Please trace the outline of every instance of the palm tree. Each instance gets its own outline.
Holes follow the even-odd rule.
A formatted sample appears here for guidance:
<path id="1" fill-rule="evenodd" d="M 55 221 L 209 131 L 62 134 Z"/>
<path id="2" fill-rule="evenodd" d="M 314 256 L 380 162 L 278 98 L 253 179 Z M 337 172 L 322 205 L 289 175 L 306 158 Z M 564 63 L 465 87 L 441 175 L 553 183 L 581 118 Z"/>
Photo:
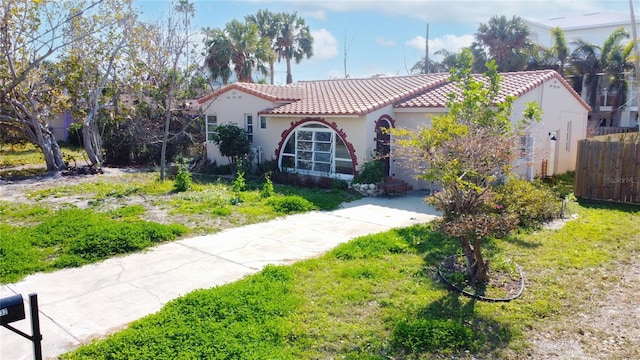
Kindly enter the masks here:
<path id="1" fill-rule="evenodd" d="M 208 49 L 205 59 L 205 65 L 210 71 L 212 79 L 220 79 L 223 84 L 227 84 L 232 74 L 231 65 L 231 59 L 232 45 L 226 33 L 220 29 L 204 29 L 207 36 L 204 41 Z"/>
<path id="2" fill-rule="evenodd" d="M 621 95 L 624 90 L 625 83 L 623 74 L 628 65 L 626 61 L 630 48 L 625 49 L 621 44 L 621 40 L 629 38 L 629 35 L 624 28 L 618 28 L 606 39 L 602 47 L 584 41 L 579 39 L 574 42 L 576 47 L 569 57 L 573 72 L 577 79 L 581 79 L 581 84 L 574 84 L 574 87 L 580 89 L 583 98 L 592 106 L 599 107 L 599 90 L 604 87 L 611 91 L 615 91 Z M 600 75 L 606 75 L 608 76 L 604 78 L 606 82 L 602 85 Z"/>
<path id="3" fill-rule="evenodd" d="M 527 65 L 526 70 L 552 69 L 558 71 L 563 77 L 565 70 L 569 52 L 564 32 L 560 27 L 551 28 L 551 35 L 554 40 L 554 44 L 550 49 L 543 46 L 531 43 L 526 49 L 525 53 L 528 55 Z"/>
<path id="4" fill-rule="evenodd" d="M 280 13 L 277 18 L 278 22 L 278 31 L 275 43 L 275 50 L 278 57 L 278 61 L 285 60 L 287 67 L 287 76 L 286 83 L 289 84 L 293 82 L 291 71 L 291 59 L 295 60 L 299 64 L 304 57 L 309 58 L 313 55 L 313 38 L 308 27 L 305 23 L 304 19 L 298 17 L 296 12 L 293 13 Z"/>
<path id="5" fill-rule="evenodd" d="M 244 18 L 249 23 L 257 24 L 261 37 L 268 39 L 270 46 L 274 52 L 275 41 L 278 31 L 278 15 L 271 12 L 265 9 L 261 9 L 254 15 L 249 15 Z M 275 56 L 269 60 L 270 84 L 274 85 L 274 70 Z"/>
<path id="6" fill-rule="evenodd" d="M 175 9 L 178 13 L 182 13 L 184 15 L 183 24 L 186 30 L 187 34 L 187 42 L 185 51 L 186 55 L 186 66 L 188 71 L 189 65 L 189 44 L 190 38 L 189 34 L 190 26 L 190 19 L 195 16 L 195 7 L 193 3 L 189 2 L 189 0 L 179 0 L 175 7 Z"/>
<path id="7" fill-rule="evenodd" d="M 554 46 L 552 47 L 552 51 L 556 58 L 559 64 L 558 72 L 563 76 L 564 76 L 565 65 L 569 55 L 569 49 L 567 45 L 566 38 L 563 30 L 559 27 L 554 27 L 556 28 L 551 29 L 551 33 L 554 40 Z"/>
<path id="8" fill-rule="evenodd" d="M 512 20 L 508 20 L 505 16 L 495 16 L 489 19 L 488 24 L 481 24 L 478 29 L 475 35 L 476 41 L 472 47 L 483 50 L 488 58 L 495 60 L 498 67 L 498 71 L 504 72 L 511 71 L 516 71 L 524 69 L 526 62 L 526 57 L 523 51 L 528 45 L 529 29 L 520 17 L 513 16 Z"/>
<path id="9" fill-rule="evenodd" d="M 205 61 L 211 72 L 212 77 L 216 78 L 220 77 L 225 85 L 231 76 L 231 65 L 238 80 L 242 82 L 253 82 L 252 74 L 254 70 L 266 75 L 268 71 L 264 63 L 275 57 L 269 45 L 268 39 L 260 37 L 257 25 L 253 24 L 243 23 L 237 20 L 233 20 L 226 25 L 225 30 L 217 29 L 206 29 L 207 37 L 205 41 L 208 51 Z"/>

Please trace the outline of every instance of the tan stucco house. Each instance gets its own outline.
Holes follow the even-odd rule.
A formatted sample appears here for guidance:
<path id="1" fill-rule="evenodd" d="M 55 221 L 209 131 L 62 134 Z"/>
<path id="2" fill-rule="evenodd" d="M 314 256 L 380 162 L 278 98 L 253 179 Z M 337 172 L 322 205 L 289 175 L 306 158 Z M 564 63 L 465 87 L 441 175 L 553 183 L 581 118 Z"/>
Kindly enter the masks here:
<path id="1" fill-rule="evenodd" d="M 374 153 L 390 154 L 387 169 L 388 175 L 404 180 L 417 189 L 427 188 L 428 184 L 417 180 L 411 170 L 404 169 L 393 157 L 393 143 L 382 128 L 416 128 L 430 123 L 431 116 L 448 112 L 446 105 L 447 94 L 456 91 L 456 86 L 449 82 L 449 73 L 393 77 L 307 81 L 286 85 L 270 85 L 247 83 L 234 83 L 198 100 L 206 119 L 207 140 L 217 124 L 233 123 L 246 130 L 253 146 L 257 162 L 274 159 L 282 171 L 351 180 L 365 161 L 371 160 Z M 544 112 L 542 122 L 530 125 L 523 139 L 522 157 L 515 166 L 515 172 L 527 178 L 561 173 L 575 169 L 577 141 L 585 137 L 589 107 L 559 74 L 551 70 L 503 73 L 502 94 L 516 96 L 512 113 L 513 121 L 520 121 L 526 102 L 537 101 Z M 217 147 L 213 142 L 207 141 L 207 159 L 224 165 L 227 160 L 219 154 Z M 541 174 L 543 161 L 547 164 L 547 174 Z"/>

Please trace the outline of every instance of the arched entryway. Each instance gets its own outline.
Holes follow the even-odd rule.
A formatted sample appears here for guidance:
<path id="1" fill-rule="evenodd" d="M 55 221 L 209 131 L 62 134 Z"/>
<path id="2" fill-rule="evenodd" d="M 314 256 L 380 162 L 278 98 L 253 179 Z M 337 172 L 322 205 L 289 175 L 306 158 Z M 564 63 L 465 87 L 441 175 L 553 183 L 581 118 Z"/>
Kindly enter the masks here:
<path id="1" fill-rule="evenodd" d="M 391 135 L 389 131 L 392 127 L 392 123 L 390 118 L 383 116 L 376 123 L 375 131 L 376 133 L 376 146 L 375 151 L 377 156 L 379 156 L 384 165 L 384 176 L 387 177 L 390 175 L 390 165 Z"/>

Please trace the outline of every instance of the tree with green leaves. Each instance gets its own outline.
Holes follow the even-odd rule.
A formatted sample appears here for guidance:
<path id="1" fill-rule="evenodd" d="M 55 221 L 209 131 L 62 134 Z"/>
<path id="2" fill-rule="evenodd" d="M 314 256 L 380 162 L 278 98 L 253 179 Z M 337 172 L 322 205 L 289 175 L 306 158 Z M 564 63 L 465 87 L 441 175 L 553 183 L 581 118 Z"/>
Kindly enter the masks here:
<path id="1" fill-rule="evenodd" d="M 4 20 L 0 30 L 0 87 L 0 122 L 20 131 L 22 137 L 39 147 L 42 151 L 48 171 L 58 171 L 66 167 L 54 135 L 47 123 L 54 116 L 68 110 L 76 112 L 75 116 L 82 119 L 87 155 L 92 163 L 100 164 L 100 144 L 95 127 L 95 120 L 99 109 L 104 108 L 104 91 L 110 81 L 114 64 L 119 61 L 118 55 L 123 46 L 123 32 L 135 17 L 130 0 L 68 1 L 29 1 L 7 0 L 0 5 L 0 16 Z"/>
<path id="2" fill-rule="evenodd" d="M 227 157 L 234 173 L 238 168 L 238 161 L 247 157 L 251 150 L 251 144 L 244 129 L 243 129 L 231 123 L 217 125 L 211 139 L 218 147 L 221 155 Z"/>
<path id="3" fill-rule="evenodd" d="M 284 59 L 286 64 L 287 72 L 286 83 L 289 84 L 293 82 L 291 70 L 291 60 L 293 60 L 298 64 L 305 58 L 309 59 L 313 54 L 313 38 L 310 31 L 303 18 L 298 17 L 297 13 L 280 13 L 277 20 L 278 26 L 277 35 L 275 41 L 275 52 L 277 53 L 278 61 Z"/>
<path id="4" fill-rule="evenodd" d="M 509 214 L 498 211 L 493 186 L 509 173 L 516 155 L 519 137 L 518 130 L 525 123 L 539 118 L 541 109 L 535 104 L 529 104 L 522 122 L 514 124 L 511 119 L 513 97 L 508 97 L 503 101 L 499 101 L 501 78 L 497 71 L 497 64 L 492 61 L 486 64 L 487 70 L 482 77 L 471 74 L 473 58 L 470 51 L 466 48 L 458 57 L 458 66 L 450 71 L 451 79 L 458 87 L 461 94 L 451 93 L 448 100 L 449 114 L 433 117 L 431 126 L 424 126 L 415 130 L 405 129 L 394 130 L 396 134 L 394 153 L 405 160 L 407 166 L 417 172 L 417 178 L 440 184 L 441 190 L 435 192 L 426 200 L 444 213 L 439 227 L 443 233 L 459 241 L 466 261 L 469 280 L 475 284 L 487 283 L 488 261 L 484 259 L 481 249 L 483 241 L 486 237 L 506 234 L 515 227 L 517 220 Z"/>
<path id="5" fill-rule="evenodd" d="M 472 46 L 475 59 L 475 70 L 478 71 L 490 59 L 496 61 L 498 72 L 506 72 L 523 70 L 526 66 L 527 58 L 525 51 L 530 44 L 528 40 L 529 30 L 525 23 L 520 17 L 514 16 L 510 19 L 504 16 L 494 16 L 490 18 L 487 24 L 480 24 L 475 36 L 476 40 Z"/>
<path id="6" fill-rule="evenodd" d="M 229 79 L 232 74 L 231 68 L 240 82 L 253 82 L 253 71 L 266 75 L 269 70 L 263 65 L 275 57 L 268 39 L 261 37 L 258 25 L 251 23 L 244 23 L 235 19 L 225 25 L 225 29 L 205 29 L 206 34 L 205 43 L 207 51 L 205 62 L 210 71 L 213 78 L 220 78 L 224 84 L 228 83 Z"/>
<path id="7" fill-rule="evenodd" d="M 99 122 L 105 123 L 99 116 L 105 116 L 105 110 L 113 108 L 115 100 L 118 95 L 118 84 L 116 67 L 120 64 L 133 61 L 127 52 L 131 45 L 136 22 L 135 13 L 130 0 L 106 0 L 93 12 L 94 16 L 76 17 L 67 28 L 67 37 L 74 41 L 65 48 L 66 52 L 58 64 L 62 75 L 56 82 L 65 92 L 64 100 L 68 111 L 82 126 L 83 147 L 91 164 L 100 168 L 103 162 L 102 145 L 102 138 Z M 78 1 L 77 6 L 88 6 L 88 2 Z M 105 18 L 101 21 L 95 21 L 100 16 Z M 106 18 L 101 14 L 110 14 Z"/>
<path id="8" fill-rule="evenodd" d="M 622 99 L 626 84 L 623 72 L 631 66 L 627 60 L 633 48 L 632 41 L 626 47 L 622 45 L 622 41 L 629 38 L 628 32 L 623 28 L 618 28 L 611 33 L 602 46 L 590 43 L 580 39 L 575 41 L 576 46 L 569 58 L 572 68 L 572 73 L 580 83 L 573 85 L 579 89 L 582 96 L 593 108 L 599 108 L 599 95 L 604 87 L 613 94 L 614 90 L 618 97 Z M 606 77 L 600 77 L 604 73 Z"/>
<path id="9" fill-rule="evenodd" d="M 275 51 L 275 40 L 278 34 L 280 14 L 273 13 L 266 9 L 261 9 L 254 15 L 249 15 L 244 18 L 248 23 L 257 24 L 261 37 L 267 39 L 272 50 Z M 274 85 L 274 72 L 275 74 L 274 65 L 277 57 L 270 57 L 268 61 L 269 63 L 269 68 L 270 84 Z"/>

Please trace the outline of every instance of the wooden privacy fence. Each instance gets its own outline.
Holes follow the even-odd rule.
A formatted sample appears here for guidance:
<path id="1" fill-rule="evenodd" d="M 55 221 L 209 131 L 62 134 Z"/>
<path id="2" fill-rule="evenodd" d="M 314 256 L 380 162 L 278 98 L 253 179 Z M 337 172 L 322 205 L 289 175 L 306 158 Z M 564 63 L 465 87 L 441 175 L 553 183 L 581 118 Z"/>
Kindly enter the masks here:
<path id="1" fill-rule="evenodd" d="M 620 139 L 612 135 L 613 140 L 599 138 L 579 140 L 578 145 L 578 152 L 576 170 L 575 195 L 581 198 L 604 200 L 631 203 L 640 203 L 640 146 L 637 136 L 628 136 Z"/>

